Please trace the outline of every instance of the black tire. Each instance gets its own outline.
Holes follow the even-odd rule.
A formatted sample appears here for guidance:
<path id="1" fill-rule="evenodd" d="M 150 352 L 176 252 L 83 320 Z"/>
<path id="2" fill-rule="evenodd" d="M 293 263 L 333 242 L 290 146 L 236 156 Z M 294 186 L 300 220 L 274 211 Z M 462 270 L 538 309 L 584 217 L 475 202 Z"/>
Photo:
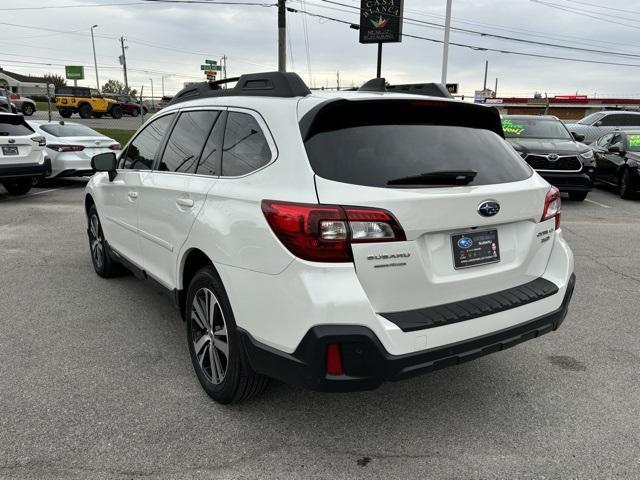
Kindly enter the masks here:
<path id="1" fill-rule="evenodd" d="M 103 113 L 94 113 L 92 114 L 93 118 L 99 119 L 103 117 Z"/>
<path id="2" fill-rule="evenodd" d="M 35 112 L 35 108 L 32 104 L 28 103 L 24 103 L 22 107 L 22 111 L 23 115 L 27 116 L 31 116 Z"/>
<path id="3" fill-rule="evenodd" d="M 635 193 L 632 188 L 632 180 L 630 172 L 627 168 L 622 173 L 619 178 L 618 189 L 619 196 L 623 199 L 631 199 L 635 198 Z"/>
<path id="4" fill-rule="evenodd" d="M 135 108 L 131 110 L 131 116 L 134 117 L 135 117 L 139 116 L 140 112 L 141 111 L 137 108 Z"/>
<path id="5" fill-rule="evenodd" d="M 107 246 L 99 217 L 95 205 L 91 205 L 88 214 L 88 232 L 90 251 L 93 266 L 96 273 L 103 278 L 110 278 L 118 276 L 124 273 L 124 267 L 112 259 Z"/>
<path id="6" fill-rule="evenodd" d="M 59 110 L 59 114 L 64 118 L 70 118 L 72 115 L 72 110 L 65 108 L 60 108 Z"/>
<path id="7" fill-rule="evenodd" d="M 209 266 L 200 269 L 193 278 L 188 288 L 185 310 L 188 346 L 193 366 L 201 386 L 212 399 L 221 404 L 227 404 L 245 401 L 263 392 L 268 384 L 269 378 L 254 372 L 250 366 L 242 350 L 232 310 L 225 290 L 213 267 Z M 197 305 L 204 305 L 208 300 L 210 305 L 214 305 L 213 309 L 204 308 L 213 312 L 213 320 L 208 320 L 211 316 L 202 317 L 206 313 L 202 309 L 198 311 Z M 225 344 L 227 353 L 226 362 L 224 358 Z M 199 346 L 199 351 L 196 351 L 196 342 Z"/>
<path id="8" fill-rule="evenodd" d="M 7 191 L 10 195 L 15 196 L 23 195 L 27 193 L 31 190 L 32 186 L 32 177 L 23 178 L 8 180 L 3 181 L 2 184 Z"/>
<path id="9" fill-rule="evenodd" d="M 573 201 L 577 201 L 580 202 L 585 200 L 588 194 L 588 192 L 569 192 L 569 199 Z"/>
<path id="10" fill-rule="evenodd" d="M 80 117 L 84 119 L 89 119 L 92 117 L 93 111 L 91 105 L 90 105 L 86 103 L 80 106 L 78 110 Z"/>
<path id="11" fill-rule="evenodd" d="M 114 105 L 111 109 L 110 111 L 110 115 L 115 119 L 119 119 L 123 116 L 122 109 L 119 105 Z"/>

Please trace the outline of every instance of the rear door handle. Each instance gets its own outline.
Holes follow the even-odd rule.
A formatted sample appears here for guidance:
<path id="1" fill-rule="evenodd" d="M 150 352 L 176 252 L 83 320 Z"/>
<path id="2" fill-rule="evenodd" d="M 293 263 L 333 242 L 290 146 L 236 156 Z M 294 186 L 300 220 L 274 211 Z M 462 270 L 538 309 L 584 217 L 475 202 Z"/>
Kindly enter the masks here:
<path id="1" fill-rule="evenodd" d="M 188 198 L 179 198 L 177 199 L 176 200 L 176 204 L 183 207 L 190 208 L 194 206 L 194 202 L 192 199 Z"/>
<path id="2" fill-rule="evenodd" d="M 134 200 L 138 198 L 138 192 L 133 191 L 129 191 L 128 193 L 128 197 L 133 200 Z"/>

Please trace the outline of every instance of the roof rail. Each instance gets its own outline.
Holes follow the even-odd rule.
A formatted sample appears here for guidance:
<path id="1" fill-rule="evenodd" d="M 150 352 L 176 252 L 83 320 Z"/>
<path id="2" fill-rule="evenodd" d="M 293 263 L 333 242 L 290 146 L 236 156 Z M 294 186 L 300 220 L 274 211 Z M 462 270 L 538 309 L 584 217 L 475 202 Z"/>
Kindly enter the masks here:
<path id="1" fill-rule="evenodd" d="M 387 85 L 387 91 L 389 92 L 414 94 L 447 98 L 453 98 L 444 85 L 440 83 L 417 83 L 415 84 Z"/>
<path id="2" fill-rule="evenodd" d="M 230 78 L 211 82 L 196 83 L 185 88 L 175 95 L 169 105 L 200 98 L 230 96 L 260 96 L 289 98 L 309 95 L 311 91 L 301 78 L 296 73 L 286 72 L 267 72 L 261 73 L 244 74 L 239 77 Z M 237 82 L 233 88 L 221 89 L 221 85 L 233 82 Z"/>

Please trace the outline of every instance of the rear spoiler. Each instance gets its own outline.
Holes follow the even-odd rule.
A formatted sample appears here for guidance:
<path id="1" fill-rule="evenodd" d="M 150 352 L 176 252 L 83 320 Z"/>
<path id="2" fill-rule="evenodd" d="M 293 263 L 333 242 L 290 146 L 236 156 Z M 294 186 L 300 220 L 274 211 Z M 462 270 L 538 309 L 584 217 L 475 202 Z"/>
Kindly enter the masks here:
<path id="1" fill-rule="evenodd" d="M 446 98 L 453 98 L 451 94 L 448 91 L 445 85 L 438 83 L 426 83 L 404 84 L 395 85 L 387 84 L 385 78 L 374 78 L 364 83 L 357 91 L 370 92 L 379 92 L 402 93 L 428 96 Z"/>
<path id="2" fill-rule="evenodd" d="M 445 99 L 418 99 L 385 97 L 378 99 L 349 100 L 340 98 L 328 100 L 314 107 L 302 117 L 299 123 L 302 139 L 306 141 L 317 133 L 365 125 L 396 124 L 428 124 L 463 127 L 489 130 L 504 138 L 504 134 L 499 112 L 496 107 Z"/>

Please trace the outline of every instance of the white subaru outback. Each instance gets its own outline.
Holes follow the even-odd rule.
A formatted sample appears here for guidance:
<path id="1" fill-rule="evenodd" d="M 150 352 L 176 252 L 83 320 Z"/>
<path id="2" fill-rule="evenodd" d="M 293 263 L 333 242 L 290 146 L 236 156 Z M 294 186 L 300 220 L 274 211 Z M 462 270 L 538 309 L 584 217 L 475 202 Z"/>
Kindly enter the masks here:
<path id="1" fill-rule="evenodd" d="M 234 88 L 221 89 L 219 83 L 189 86 L 141 128 L 118 157 L 109 152 L 93 157 L 94 175 L 85 190 L 88 232 L 94 268 L 103 278 L 115 275 L 122 265 L 171 291 L 186 321 L 188 347 L 198 379 L 211 398 L 223 403 L 244 400 L 263 390 L 270 377 L 318 390 L 341 391 L 372 389 L 387 381 L 402 379 L 495 352 L 557 329 L 565 318 L 575 282 L 573 256 L 560 231 L 560 193 L 537 175 L 504 140 L 497 110 L 442 97 L 386 92 L 383 81 L 371 82 L 357 92 L 312 93 L 296 74 L 269 73 L 240 76 Z"/>

